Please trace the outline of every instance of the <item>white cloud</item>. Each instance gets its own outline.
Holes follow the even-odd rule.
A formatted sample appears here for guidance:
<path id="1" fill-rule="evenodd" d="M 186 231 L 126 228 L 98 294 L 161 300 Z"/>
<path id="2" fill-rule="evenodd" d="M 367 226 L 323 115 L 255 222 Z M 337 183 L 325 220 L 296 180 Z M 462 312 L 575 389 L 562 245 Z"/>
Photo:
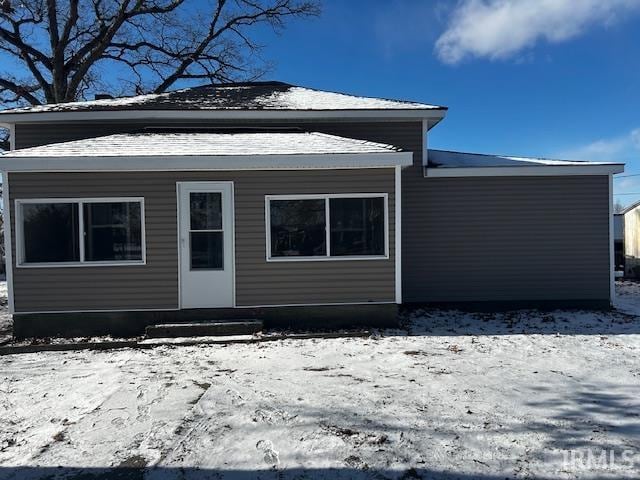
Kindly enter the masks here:
<path id="1" fill-rule="evenodd" d="M 492 59 L 503 59 L 511 57 L 543 40 L 552 43 L 562 42 L 578 35 L 591 25 L 609 25 L 621 16 L 640 9 L 640 0 L 461 0 L 453 12 L 447 29 L 437 40 L 435 49 L 438 56 L 443 62 L 451 64 L 458 63 L 469 57 L 482 57 Z"/>
<path id="2" fill-rule="evenodd" d="M 591 143 L 558 153 L 558 157 L 563 158 L 581 160 L 606 161 L 631 161 L 636 160 L 636 163 L 640 163 L 640 128 L 636 128 L 625 134 L 617 137 L 605 139 L 600 139 Z"/>

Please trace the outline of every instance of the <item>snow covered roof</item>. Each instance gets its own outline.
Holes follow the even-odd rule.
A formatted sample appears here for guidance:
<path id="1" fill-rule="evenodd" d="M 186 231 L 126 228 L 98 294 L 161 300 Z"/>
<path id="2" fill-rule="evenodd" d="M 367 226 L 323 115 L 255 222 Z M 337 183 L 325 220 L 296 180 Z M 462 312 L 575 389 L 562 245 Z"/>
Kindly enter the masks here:
<path id="1" fill-rule="evenodd" d="M 129 110 L 142 111 L 181 110 L 206 111 L 226 110 L 273 111 L 334 111 L 357 110 L 446 110 L 446 107 L 414 102 L 357 96 L 296 86 L 281 82 L 252 82 L 230 84 L 208 85 L 178 90 L 172 92 L 111 99 L 104 99 L 37 106 L 0 111 L 0 116 L 31 113 L 116 111 Z"/>
<path id="2" fill-rule="evenodd" d="M 94 138 L 50 144 L 7 152 L 2 158 L 47 157 L 89 157 L 138 156 L 184 156 L 273 155 L 318 154 L 337 154 L 352 153 L 359 154 L 399 152 L 399 148 L 389 145 L 314 132 L 278 133 L 201 133 L 180 132 L 176 133 L 147 133 L 117 134 Z"/>
<path id="3" fill-rule="evenodd" d="M 193 169 L 294 168 L 325 168 L 412 165 L 412 153 L 402 151 L 395 146 L 314 132 L 206 133 L 183 132 L 173 133 L 148 132 L 112 135 L 40 146 L 10 151 L 0 155 L 0 169 L 11 171 L 70 169 L 77 168 L 95 170 L 166 169 L 172 170 Z"/>
<path id="4" fill-rule="evenodd" d="M 577 173 L 579 169 L 599 174 L 618 173 L 624 171 L 624 164 L 620 163 L 565 160 L 554 160 L 543 158 L 522 157 L 458 152 L 432 149 L 428 149 L 427 176 L 464 176 L 468 174 L 476 176 L 506 174 L 514 176 L 521 174 L 531 174 L 535 175 L 537 170 L 540 174 L 566 174 Z"/>
<path id="5" fill-rule="evenodd" d="M 472 167 L 512 167 L 535 166 L 569 166 L 574 165 L 578 166 L 591 165 L 609 165 L 609 162 L 593 162 L 566 160 L 554 160 L 543 158 L 523 157 L 470 153 L 459 152 L 429 149 L 428 156 L 428 168 L 449 168 Z"/>

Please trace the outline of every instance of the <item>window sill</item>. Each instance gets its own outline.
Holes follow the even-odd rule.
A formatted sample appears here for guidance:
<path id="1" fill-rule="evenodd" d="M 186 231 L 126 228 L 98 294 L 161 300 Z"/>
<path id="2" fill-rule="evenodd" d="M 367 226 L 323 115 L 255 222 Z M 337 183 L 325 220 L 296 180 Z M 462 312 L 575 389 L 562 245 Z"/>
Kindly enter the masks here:
<path id="1" fill-rule="evenodd" d="M 328 256 L 319 257 L 297 257 L 293 256 L 289 257 L 269 257 L 266 259 L 268 263 L 277 263 L 300 262 L 304 262 L 349 261 L 385 260 L 389 260 L 389 255 L 381 255 L 379 256 L 336 256 L 332 257 Z"/>
<path id="2" fill-rule="evenodd" d="M 33 263 L 17 264 L 16 267 L 19 268 L 29 269 L 36 268 L 65 268 L 88 267 L 103 267 L 126 266 L 139 266 L 146 265 L 146 261 L 116 261 L 112 262 L 61 262 L 39 263 Z"/>

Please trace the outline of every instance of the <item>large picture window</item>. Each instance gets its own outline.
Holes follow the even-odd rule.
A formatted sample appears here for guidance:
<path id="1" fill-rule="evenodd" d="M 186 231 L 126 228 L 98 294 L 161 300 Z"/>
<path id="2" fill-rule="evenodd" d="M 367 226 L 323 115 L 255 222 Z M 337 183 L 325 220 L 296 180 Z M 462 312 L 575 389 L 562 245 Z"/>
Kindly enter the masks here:
<path id="1" fill-rule="evenodd" d="M 358 194 L 342 195 L 331 195 L 271 196 L 266 197 L 267 235 L 268 235 L 267 256 L 268 260 L 314 260 L 380 258 L 388 258 L 388 241 L 387 194 Z"/>
<path id="2" fill-rule="evenodd" d="M 105 199 L 74 199 L 16 200 L 16 223 L 18 258 L 18 266 L 37 266 L 43 264 L 55 266 L 132 264 L 144 263 L 145 254 L 144 241 L 144 215 L 143 198 L 107 198 Z"/>

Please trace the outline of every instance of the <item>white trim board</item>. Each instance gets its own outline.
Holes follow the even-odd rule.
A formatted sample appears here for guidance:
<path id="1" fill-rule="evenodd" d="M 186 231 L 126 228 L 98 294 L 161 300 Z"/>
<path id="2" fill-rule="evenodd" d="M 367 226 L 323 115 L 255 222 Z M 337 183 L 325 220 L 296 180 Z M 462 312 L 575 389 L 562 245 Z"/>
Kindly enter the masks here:
<path id="1" fill-rule="evenodd" d="M 614 213 L 613 200 L 613 175 L 608 175 L 608 183 L 609 205 L 608 204 L 609 222 L 608 228 L 609 234 L 609 253 L 610 287 L 610 302 L 613 306 L 615 299 L 615 250 L 614 227 L 614 218 L 613 211 Z"/>
<path id="2" fill-rule="evenodd" d="M 10 123 L 9 128 L 9 139 L 10 151 L 12 151 L 16 149 L 16 132 L 15 125 Z"/>
<path id="3" fill-rule="evenodd" d="M 337 120 L 344 119 L 355 120 L 359 119 L 385 121 L 428 119 L 434 120 L 434 124 L 445 117 L 447 112 L 447 108 L 434 108 L 430 109 L 377 109 L 367 110 L 363 109 L 353 110 L 114 110 L 92 111 L 40 112 L 8 113 L 0 114 L 0 124 L 19 123 L 32 123 L 65 121 L 72 122 L 96 120 L 100 121 L 115 120 L 216 120 L 295 120 L 308 119 Z"/>
<path id="4" fill-rule="evenodd" d="M 428 163 L 428 136 L 429 126 L 427 121 L 423 120 L 422 125 L 422 134 L 421 138 L 422 144 L 422 164 L 423 168 L 427 167 Z M 422 173 L 426 174 L 426 170 Z"/>
<path id="5" fill-rule="evenodd" d="M 394 193 L 395 209 L 395 295 L 397 304 L 402 304 L 402 221 L 402 190 L 401 185 L 402 175 L 402 171 L 400 167 L 396 167 L 395 174 L 395 189 Z"/>
<path id="6" fill-rule="evenodd" d="M 7 288 L 9 312 L 11 314 L 15 313 L 13 283 L 13 265 L 11 221 L 11 209 L 9 189 L 9 183 L 8 172 L 4 171 L 2 173 L 2 189 L 3 211 L 4 218 L 3 225 L 3 230 L 5 253 L 5 267 L 7 283 Z"/>
<path id="7" fill-rule="evenodd" d="M 424 168 L 425 177 L 438 178 L 479 177 L 516 176 L 562 176 L 585 175 L 608 175 L 624 172 L 624 164 L 586 164 L 584 165 L 550 165 L 530 166 L 508 167 L 448 167 Z"/>
<path id="8" fill-rule="evenodd" d="M 81 171 L 143 171 L 230 170 L 300 169 L 335 168 L 359 168 L 382 167 L 392 168 L 399 165 L 407 167 L 413 165 L 413 152 L 390 152 L 388 153 L 276 155 L 177 156 L 149 156 L 77 157 L 13 157 L 9 154 L 0 156 L 0 169 L 12 172 Z"/>

